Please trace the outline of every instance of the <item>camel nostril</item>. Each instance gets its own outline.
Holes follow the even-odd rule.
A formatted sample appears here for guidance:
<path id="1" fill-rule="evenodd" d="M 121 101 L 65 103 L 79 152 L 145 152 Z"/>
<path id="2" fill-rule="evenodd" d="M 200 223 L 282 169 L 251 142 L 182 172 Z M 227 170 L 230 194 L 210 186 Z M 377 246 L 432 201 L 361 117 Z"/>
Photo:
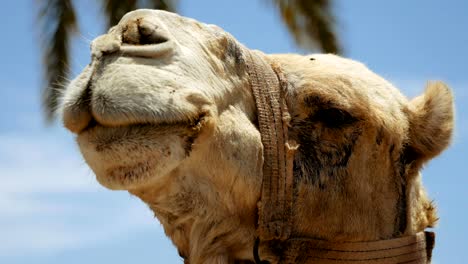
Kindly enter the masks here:
<path id="1" fill-rule="evenodd" d="M 123 31 L 123 43 L 135 45 L 150 45 L 161 44 L 168 41 L 168 38 L 161 32 L 162 30 L 155 24 L 149 21 L 142 18 L 140 18 L 130 22 L 126 25 Z"/>
<path id="2" fill-rule="evenodd" d="M 121 26 L 122 30 L 122 44 L 120 48 L 121 54 L 124 56 L 152 58 L 160 58 L 164 56 L 169 56 L 174 51 L 176 46 L 174 41 L 169 38 L 170 33 L 164 29 L 158 21 L 149 17 L 142 17 L 124 21 Z"/>
<path id="3" fill-rule="evenodd" d="M 160 44 L 165 42 L 168 41 L 168 38 L 164 36 L 159 32 L 157 32 L 158 26 L 144 20 L 143 21 L 139 20 L 138 30 L 140 35 L 140 44 L 144 45 L 147 44 Z"/>

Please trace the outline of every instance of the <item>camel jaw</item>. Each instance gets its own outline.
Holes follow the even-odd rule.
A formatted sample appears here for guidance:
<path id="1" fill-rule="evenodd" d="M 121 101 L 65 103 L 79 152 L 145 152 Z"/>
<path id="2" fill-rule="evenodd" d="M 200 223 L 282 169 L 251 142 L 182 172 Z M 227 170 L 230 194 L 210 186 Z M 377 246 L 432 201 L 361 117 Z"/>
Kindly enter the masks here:
<path id="1" fill-rule="evenodd" d="M 133 190 L 152 183 L 162 178 L 177 167 L 182 161 L 188 157 L 192 149 L 192 145 L 202 129 L 203 117 L 194 121 L 153 124 L 139 124 L 124 126 L 117 126 L 111 127 L 98 124 L 91 126 L 78 134 L 77 141 L 81 152 L 85 160 L 94 172 L 99 183 L 107 188 L 115 190 Z"/>

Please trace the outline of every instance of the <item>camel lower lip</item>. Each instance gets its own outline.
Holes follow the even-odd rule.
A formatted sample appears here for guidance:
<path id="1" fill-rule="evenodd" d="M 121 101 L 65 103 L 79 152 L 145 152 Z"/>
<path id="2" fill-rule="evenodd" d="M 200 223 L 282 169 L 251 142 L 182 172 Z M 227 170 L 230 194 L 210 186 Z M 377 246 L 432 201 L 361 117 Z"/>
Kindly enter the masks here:
<path id="1" fill-rule="evenodd" d="M 149 140 L 157 140 L 157 138 L 170 134 L 175 134 L 184 137 L 194 133 L 192 128 L 186 124 L 174 125 L 166 126 L 168 125 L 153 125 L 136 125 L 117 127 L 108 127 L 97 125 L 92 127 L 78 135 L 78 139 L 90 142 L 96 152 L 105 152 L 112 151 L 115 146 L 133 144 L 136 142 L 141 142 L 138 144 L 143 144 Z"/>
<path id="2" fill-rule="evenodd" d="M 100 158 L 115 157 L 103 162 L 109 165 L 113 163 L 117 153 L 124 159 L 128 159 L 135 156 L 138 150 L 148 151 L 153 148 L 157 152 L 162 149 L 161 155 L 170 156 L 174 150 L 169 151 L 168 146 L 175 142 L 179 142 L 181 149 L 185 151 L 179 154 L 184 157 L 188 156 L 192 149 L 192 144 L 202 130 L 205 117 L 201 116 L 193 121 L 171 123 L 149 124 L 136 124 L 125 126 L 104 126 L 98 123 L 91 124 L 77 136 L 77 141 L 81 148 L 85 150 L 96 158 Z M 145 164 L 138 164 L 134 162 L 143 162 L 138 157 L 136 160 L 111 166 L 107 169 L 120 167 L 120 169 L 112 173 L 118 178 L 126 174 L 131 176 L 135 174 L 125 172 L 133 171 L 136 165 L 140 171 L 142 168 L 151 169 L 148 165 L 148 159 L 144 159 Z M 106 172 L 102 171 L 102 173 L 107 175 L 110 171 L 106 170 Z"/>
<path id="3" fill-rule="evenodd" d="M 191 120 L 170 122 L 165 122 L 143 123 L 139 123 L 124 125 L 111 126 L 103 124 L 93 119 L 89 122 L 88 126 L 78 133 L 78 137 L 84 134 L 93 133 L 93 131 L 102 130 L 112 130 L 116 131 L 118 130 L 122 130 L 143 129 L 150 128 L 155 131 L 160 130 L 166 130 L 171 129 L 178 130 L 182 128 L 188 129 L 192 129 L 199 128 L 204 120 L 205 116 L 204 114 L 200 114 L 198 117 Z"/>

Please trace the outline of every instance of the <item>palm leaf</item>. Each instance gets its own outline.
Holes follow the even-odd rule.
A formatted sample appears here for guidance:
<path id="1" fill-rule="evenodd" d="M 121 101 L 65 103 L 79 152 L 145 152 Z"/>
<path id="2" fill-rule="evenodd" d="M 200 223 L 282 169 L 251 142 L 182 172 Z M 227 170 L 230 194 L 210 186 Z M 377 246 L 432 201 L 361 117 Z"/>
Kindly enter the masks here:
<path id="1" fill-rule="evenodd" d="M 319 48 L 325 52 L 338 54 L 341 53 L 340 45 L 334 29 L 335 20 L 331 8 L 331 0 L 274 0 L 283 20 L 299 45 L 305 48 Z"/>
<path id="2" fill-rule="evenodd" d="M 142 8 L 159 9 L 174 12 L 175 10 L 175 0 L 139 0 L 141 1 L 133 0 L 128 0 L 124 1 L 116 0 L 104 0 L 104 9 L 106 14 L 107 20 L 107 28 L 116 25 L 125 14 L 137 8 Z"/>
<path id="3" fill-rule="evenodd" d="M 40 2 L 38 20 L 40 27 L 40 35 L 43 52 L 43 59 L 45 67 L 45 86 L 43 90 L 43 103 L 47 120 L 49 121 L 53 120 L 54 112 L 57 108 L 60 95 L 68 75 L 69 61 L 68 50 L 69 52 L 69 43 L 72 33 L 76 32 L 77 26 L 75 12 L 72 4 L 70 0 L 46 0 Z"/>
<path id="4" fill-rule="evenodd" d="M 110 27 L 116 25 L 124 15 L 128 12 L 136 9 L 137 7 L 137 0 L 105 0 L 103 1 L 104 7 L 104 11 L 105 11 L 107 27 Z"/>
<path id="5" fill-rule="evenodd" d="M 147 8 L 164 10 L 172 12 L 175 12 L 176 8 L 177 1 L 175 0 L 142 0 L 140 4 L 141 7 Z"/>

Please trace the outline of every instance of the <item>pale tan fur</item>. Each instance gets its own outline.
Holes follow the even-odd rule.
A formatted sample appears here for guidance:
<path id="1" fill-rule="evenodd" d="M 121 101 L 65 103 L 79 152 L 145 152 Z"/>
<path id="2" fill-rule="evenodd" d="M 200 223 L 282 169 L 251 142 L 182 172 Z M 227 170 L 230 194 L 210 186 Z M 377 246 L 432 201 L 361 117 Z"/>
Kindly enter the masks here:
<path id="1" fill-rule="evenodd" d="M 255 106 L 242 54 L 246 49 L 221 28 L 161 11 L 139 10 L 127 14 L 118 25 L 92 43 L 92 63 L 68 87 L 62 102 L 64 125 L 75 133 L 85 160 L 94 171 L 99 182 L 110 189 L 125 189 L 148 204 L 187 263 L 230 263 L 253 260 L 252 250 L 256 235 L 255 230 L 263 162 L 261 138 L 257 126 Z M 410 102 L 392 85 L 357 62 L 332 55 L 313 55 L 305 56 L 287 54 L 283 55 L 265 55 L 267 59 L 280 65 L 289 83 L 286 99 L 292 117 L 290 136 L 299 142 L 300 148 L 295 158 L 294 235 L 341 241 L 360 241 L 384 239 L 415 233 L 435 224 L 437 217 L 433 206 L 425 193 L 419 172 L 423 164 L 446 148 L 450 142 L 453 126 L 453 100 L 450 90 L 440 82 L 430 83 L 422 96 Z M 273 263 L 277 260 L 275 253 L 260 244 L 260 255 Z"/>

